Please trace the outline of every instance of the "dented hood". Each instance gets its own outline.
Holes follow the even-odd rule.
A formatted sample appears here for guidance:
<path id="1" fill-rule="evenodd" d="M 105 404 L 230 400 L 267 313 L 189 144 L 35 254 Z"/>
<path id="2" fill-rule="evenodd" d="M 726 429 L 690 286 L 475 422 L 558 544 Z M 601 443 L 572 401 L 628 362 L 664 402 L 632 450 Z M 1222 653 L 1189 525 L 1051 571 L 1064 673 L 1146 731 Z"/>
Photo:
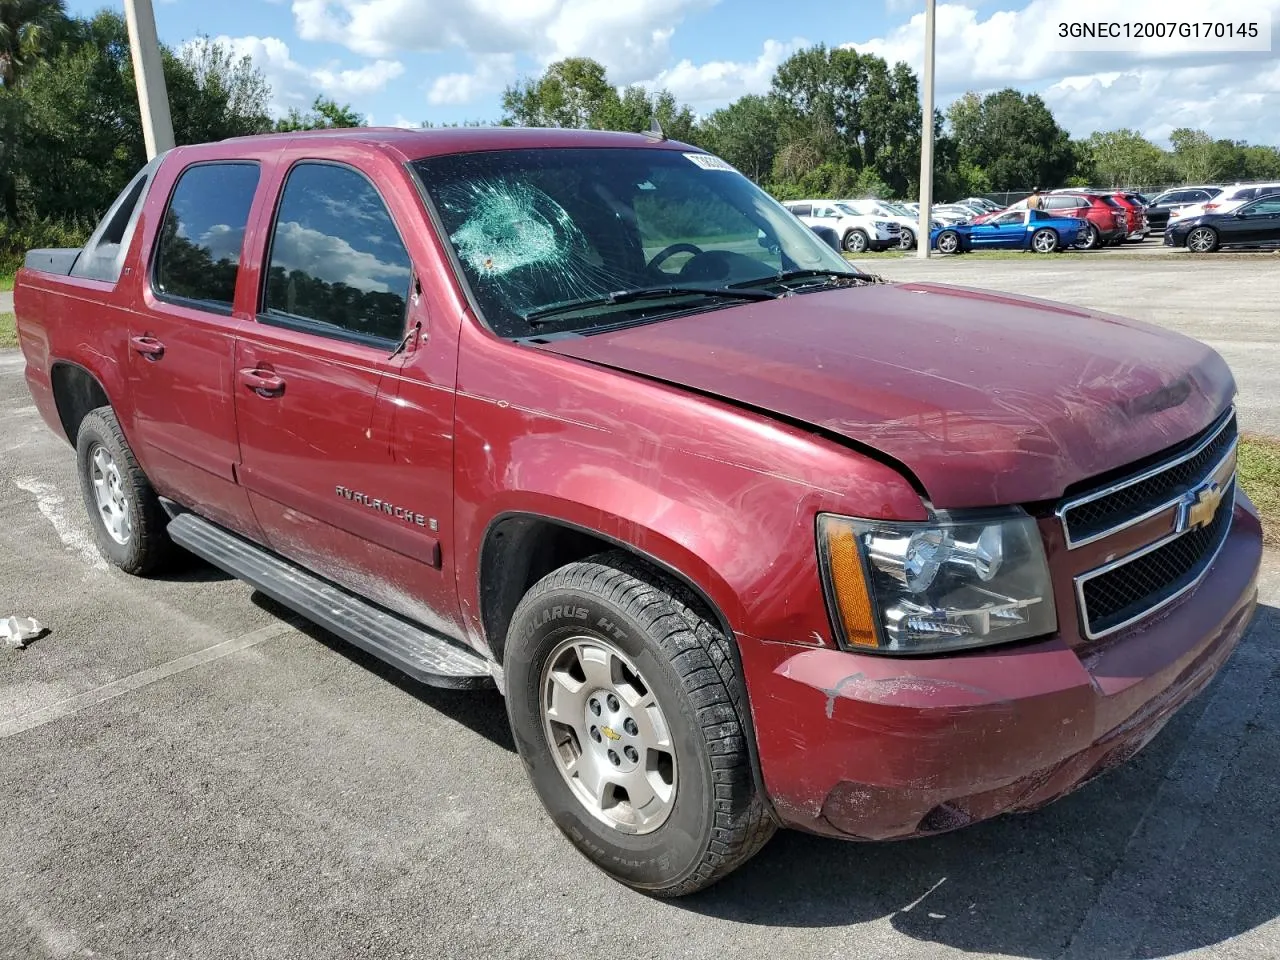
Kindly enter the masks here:
<path id="1" fill-rule="evenodd" d="M 1070 485 L 1167 448 L 1210 424 L 1234 397 L 1235 383 L 1222 357 L 1202 343 L 1154 326 L 1047 301 L 938 284 L 888 284 L 826 291 L 717 310 L 603 334 L 550 341 L 543 349 L 678 385 L 817 427 L 874 449 L 900 462 L 919 479 L 935 506 L 945 508 L 1020 503 L 1057 498 Z"/>

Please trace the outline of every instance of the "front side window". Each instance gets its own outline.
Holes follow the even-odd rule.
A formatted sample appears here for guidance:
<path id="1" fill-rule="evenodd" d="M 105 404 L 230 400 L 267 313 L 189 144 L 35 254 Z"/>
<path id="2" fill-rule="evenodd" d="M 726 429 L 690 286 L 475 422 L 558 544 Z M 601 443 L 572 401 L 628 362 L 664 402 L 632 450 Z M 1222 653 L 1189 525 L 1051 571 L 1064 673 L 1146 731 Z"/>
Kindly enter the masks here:
<path id="1" fill-rule="evenodd" d="M 154 283 L 156 292 L 166 298 L 176 298 L 219 312 L 230 312 L 233 303 L 244 234 L 259 178 L 259 166 L 255 163 L 210 163 L 189 167 L 178 179 L 162 224 L 156 248 Z"/>
<path id="2" fill-rule="evenodd" d="M 263 303 L 263 318 L 327 336 L 393 342 L 403 337 L 408 293 L 412 272 L 408 253 L 379 193 L 363 175 L 350 168 L 327 163 L 303 162 L 294 167 L 285 183 L 273 229 Z"/>
<path id="3" fill-rule="evenodd" d="M 1241 211 L 1243 213 L 1249 216 L 1270 217 L 1280 215 L 1280 197 L 1274 197 L 1266 199 L 1258 200 Z"/>
<path id="4" fill-rule="evenodd" d="M 438 213 L 443 230 L 484 319 L 499 336 L 529 336 L 548 322 L 578 331 L 714 308 L 752 295 L 738 290 L 785 280 L 784 272 L 812 269 L 855 279 L 863 276 L 791 214 L 803 215 L 803 205 L 785 208 L 728 165 L 709 155 L 639 147 L 499 150 L 429 157 L 413 164 Z M 722 293 L 663 304 L 654 299 L 657 291 L 674 287 Z"/>

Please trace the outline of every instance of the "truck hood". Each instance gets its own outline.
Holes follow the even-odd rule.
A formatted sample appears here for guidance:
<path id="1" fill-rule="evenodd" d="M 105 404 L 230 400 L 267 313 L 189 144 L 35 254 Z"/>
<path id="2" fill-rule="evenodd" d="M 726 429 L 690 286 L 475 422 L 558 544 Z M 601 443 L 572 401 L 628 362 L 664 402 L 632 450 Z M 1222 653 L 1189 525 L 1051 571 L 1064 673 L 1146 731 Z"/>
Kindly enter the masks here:
<path id="1" fill-rule="evenodd" d="M 1148 324 L 1052 302 L 940 284 L 915 283 L 844 288 L 731 307 L 602 334 L 550 340 L 542 349 L 672 384 L 815 427 L 880 452 L 912 473 L 940 509 L 1056 500 L 1068 486 L 1168 448 L 1208 426 L 1231 402 L 1236 384 L 1220 355 L 1200 342 Z"/>

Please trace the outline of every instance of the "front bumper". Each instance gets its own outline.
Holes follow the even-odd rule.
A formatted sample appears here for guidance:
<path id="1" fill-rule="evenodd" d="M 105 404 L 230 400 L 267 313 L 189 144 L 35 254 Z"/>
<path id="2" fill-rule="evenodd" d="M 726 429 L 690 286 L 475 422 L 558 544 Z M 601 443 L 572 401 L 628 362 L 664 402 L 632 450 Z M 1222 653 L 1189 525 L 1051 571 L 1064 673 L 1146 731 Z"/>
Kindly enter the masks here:
<path id="1" fill-rule="evenodd" d="M 1261 526 L 1251 504 L 1241 495 L 1226 543 L 1201 585 L 1148 621 L 1095 644 L 1071 646 L 1063 636 L 967 655 L 911 659 L 848 653 L 828 648 L 798 651 L 797 646 L 741 639 L 764 784 L 780 819 L 790 827 L 851 839 L 884 840 L 942 832 L 1006 812 L 1030 810 L 1055 800 L 1131 757 L 1157 734 L 1172 715 L 1208 684 L 1243 636 L 1257 604 L 1256 580 L 1261 558 Z M 1075 613 L 1060 609 L 1060 622 Z"/>

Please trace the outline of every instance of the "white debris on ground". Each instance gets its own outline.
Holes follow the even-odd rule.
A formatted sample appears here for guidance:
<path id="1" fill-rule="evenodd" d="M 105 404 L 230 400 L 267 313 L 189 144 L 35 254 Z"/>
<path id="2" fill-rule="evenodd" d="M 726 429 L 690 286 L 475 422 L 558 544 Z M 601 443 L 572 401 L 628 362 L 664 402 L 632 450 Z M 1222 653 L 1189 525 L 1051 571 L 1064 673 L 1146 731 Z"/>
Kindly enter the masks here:
<path id="1" fill-rule="evenodd" d="M 5 646 L 21 649 L 25 647 L 28 642 L 39 637 L 45 631 L 43 625 L 33 618 L 11 616 L 0 620 L 0 640 L 3 640 Z"/>

